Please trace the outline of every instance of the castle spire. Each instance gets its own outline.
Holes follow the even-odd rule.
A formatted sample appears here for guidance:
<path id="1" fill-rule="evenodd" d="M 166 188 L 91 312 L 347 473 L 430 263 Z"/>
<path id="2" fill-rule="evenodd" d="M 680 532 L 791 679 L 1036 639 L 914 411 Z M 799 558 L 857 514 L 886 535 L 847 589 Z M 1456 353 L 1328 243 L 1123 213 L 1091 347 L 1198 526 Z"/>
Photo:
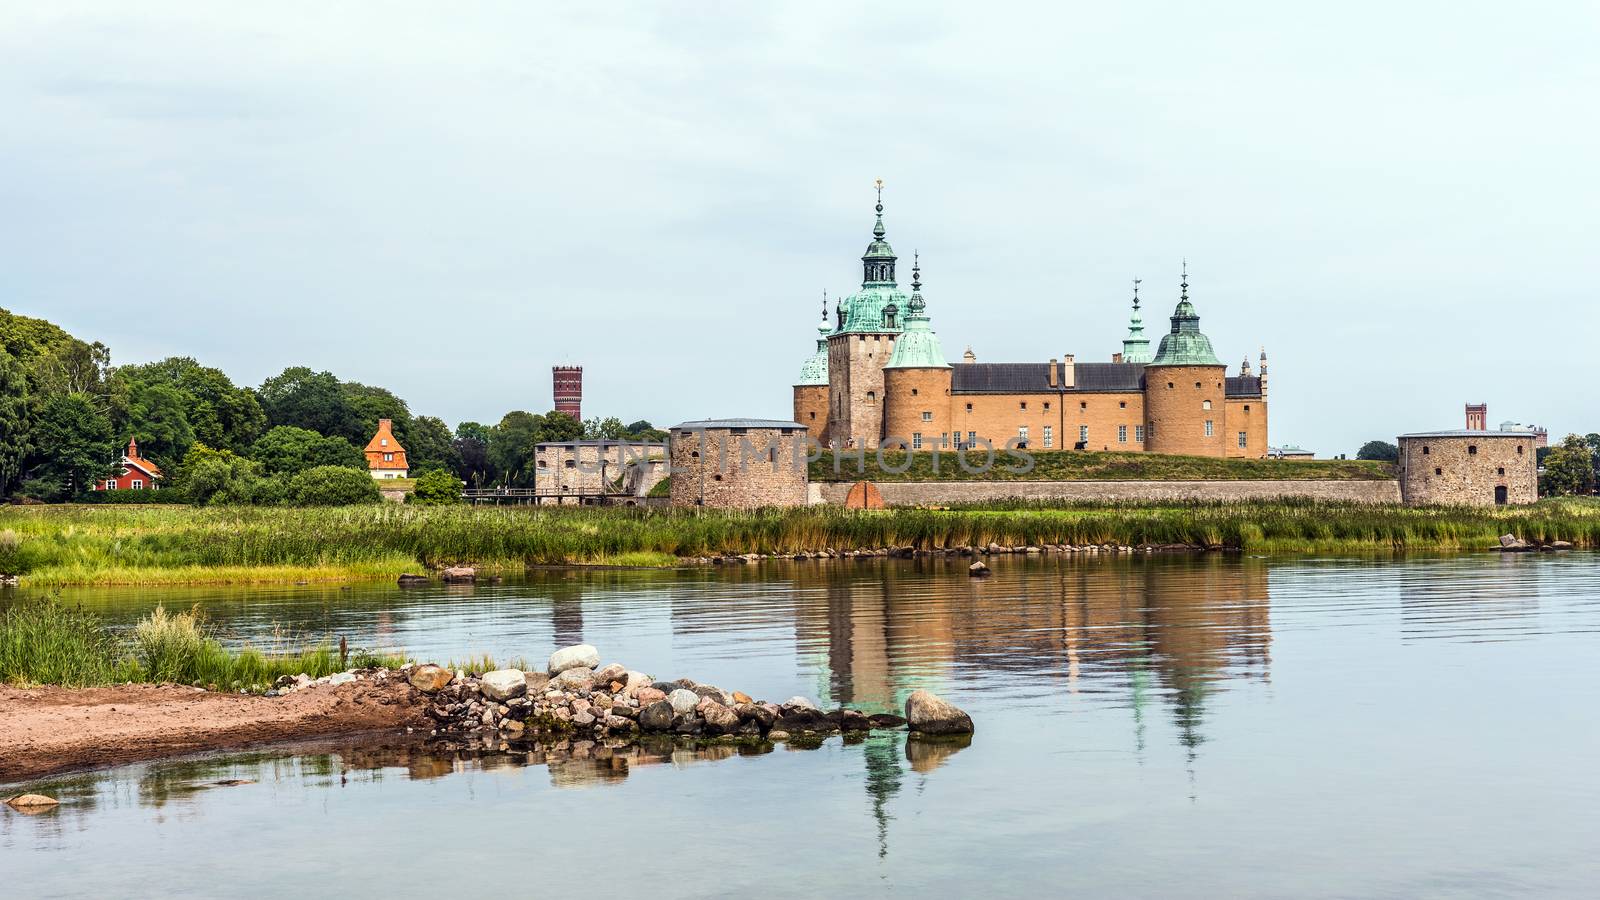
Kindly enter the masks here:
<path id="1" fill-rule="evenodd" d="M 1132 281 L 1133 289 L 1132 311 L 1130 318 L 1127 336 L 1123 339 L 1122 361 L 1130 363 L 1150 363 L 1149 340 L 1145 337 L 1140 309 L 1139 286 L 1143 280 L 1135 277 Z"/>
<path id="2" fill-rule="evenodd" d="M 1162 338 L 1151 364 L 1157 366 L 1190 365 L 1222 366 L 1215 356 L 1210 340 L 1200 330 L 1198 313 L 1188 297 L 1187 266 L 1184 258 L 1182 268 L 1180 299 L 1170 319 L 1172 331 Z"/>
<path id="3" fill-rule="evenodd" d="M 908 303 L 909 315 L 914 316 L 921 316 L 925 308 L 925 302 L 920 293 L 922 285 L 920 281 L 920 253 L 914 250 L 914 262 L 912 286 L 912 293 Z"/>
<path id="4" fill-rule="evenodd" d="M 949 368 L 941 345 L 935 333 L 931 329 L 925 310 L 925 302 L 921 294 L 920 256 L 914 253 L 912 293 L 907 303 L 908 313 L 904 328 L 896 341 L 885 369 L 908 368 Z M 887 309 L 893 309 L 892 303 Z"/>
<path id="5" fill-rule="evenodd" d="M 882 201 L 883 181 L 880 177 L 875 182 L 877 201 L 875 206 L 876 218 L 872 233 L 874 237 L 862 258 L 863 268 L 863 287 L 878 286 L 895 287 L 895 267 L 896 257 L 892 248 L 885 239 L 886 231 L 883 221 L 883 205 Z"/>

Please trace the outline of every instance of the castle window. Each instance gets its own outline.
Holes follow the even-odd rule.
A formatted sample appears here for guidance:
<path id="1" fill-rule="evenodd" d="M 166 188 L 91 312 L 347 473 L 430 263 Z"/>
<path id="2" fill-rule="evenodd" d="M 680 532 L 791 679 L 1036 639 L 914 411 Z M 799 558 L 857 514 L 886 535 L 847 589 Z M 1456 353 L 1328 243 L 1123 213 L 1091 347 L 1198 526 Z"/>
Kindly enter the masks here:
<path id="1" fill-rule="evenodd" d="M 921 415 L 922 421 L 927 422 L 931 422 L 933 417 L 931 411 L 923 411 Z"/>
<path id="2" fill-rule="evenodd" d="M 1523 455 L 1523 446 L 1518 444 L 1517 449 L 1517 455 Z"/>
<path id="3" fill-rule="evenodd" d="M 1243 448 L 1247 447 L 1247 432 L 1243 431 L 1237 432 L 1238 447 Z"/>
<path id="4" fill-rule="evenodd" d="M 564 466 L 567 468 L 575 468 L 576 463 L 575 459 L 566 459 L 564 462 Z"/>
<path id="5" fill-rule="evenodd" d="M 1194 386 L 1197 389 L 1201 388 L 1202 385 L 1201 382 L 1196 381 Z"/>
<path id="6" fill-rule="evenodd" d="M 876 398 L 874 391 L 868 391 L 866 399 L 869 404 L 874 403 Z"/>
<path id="7" fill-rule="evenodd" d="M 866 339 L 866 335 L 862 334 L 863 335 L 858 335 L 858 341 L 864 342 Z"/>
<path id="8" fill-rule="evenodd" d="M 1122 401 L 1118 403 L 1120 409 L 1126 409 L 1127 405 L 1126 401 Z"/>
<path id="9" fill-rule="evenodd" d="M 1204 433 L 1206 437 L 1212 437 L 1214 434 L 1214 424 L 1213 420 L 1205 420 L 1204 425 Z"/>
<path id="10" fill-rule="evenodd" d="M 1043 410 L 1048 412 L 1051 408 L 1051 403 L 1047 401 L 1043 403 Z"/>
<path id="11" fill-rule="evenodd" d="M 1246 413 L 1250 413 L 1250 405 L 1246 403 L 1243 407 L 1243 411 Z"/>
<path id="12" fill-rule="evenodd" d="M 1127 425 L 1118 425 L 1118 443 L 1127 443 Z"/>
<path id="13" fill-rule="evenodd" d="M 969 446 L 975 445 L 976 439 L 976 431 L 967 431 L 967 442 Z"/>
<path id="14" fill-rule="evenodd" d="M 1430 450 L 1428 446 L 1424 445 L 1422 449 L 1423 455 L 1430 455 Z"/>
<path id="15" fill-rule="evenodd" d="M 723 476 L 720 474 L 713 475 L 713 480 L 719 482 L 723 480 Z"/>
<path id="16" fill-rule="evenodd" d="M 385 452 L 383 456 L 384 461 L 393 461 L 394 455 L 392 452 Z"/>
<path id="17" fill-rule="evenodd" d="M 1048 425 L 1043 427 L 1043 445 L 1046 449 L 1053 447 L 1053 427 Z"/>
<path id="18" fill-rule="evenodd" d="M 911 396 L 916 396 L 919 394 L 919 390 L 916 388 L 911 388 Z"/>
<path id="19" fill-rule="evenodd" d="M 1089 430 L 1087 425 L 1081 425 L 1079 428 L 1079 432 L 1078 441 L 1085 444 L 1088 440 Z"/>
<path id="20" fill-rule="evenodd" d="M 1204 400 L 1202 403 L 1203 410 L 1212 410 L 1212 404 L 1210 400 Z"/>
<path id="21" fill-rule="evenodd" d="M 913 432 L 912 439 L 912 449 L 922 449 L 922 434 L 919 432 Z"/>
<path id="22" fill-rule="evenodd" d="M 1087 410 L 1087 403 L 1080 401 L 1080 410 Z"/>
<path id="23" fill-rule="evenodd" d="M 1027 443 L 1029 436 L 1029 430 L 1027 425 L 1018 426 L 1018 448 L 1023 449 L 1027 448 Z"/>
<path id="24" fill-rule="evenodd" d="M 809 414 L 809 420 L 815 420 L 816 416 L 815 411 L 811 411 Z"/>
<path id="25" fill-rule="evenodd" d="M 1143 443 L 1145 439 L 1145 426 L 1135 426 L 1135 442 L 1139 443 Z"/>
<path id="26" fill-rule="evenodd" d="M 1477 455 L 1477 449 L 1476 445 L 1468 445 L 1468 451 L 1469 455 Z"/>
<path id="27" fill-rule="evenodd" d="M 973 403 L 965 403 L 965 411 L 970 412 L 973 410 Z"/>
<path id="28" fill-rule="evenodd" d="M 1436 476 L 1442 475 L 1442 468 L 1436 467 L 1434 471 Z"/>
<path id="29" fill-rule="evenodd" d="M 1169 389 L 1173 389 L 1175 386 L 1173 382 L 1168 382 L 1167 386 L 1168 388 Z"/>
<path id="30" fill-rule="evenodd" d="M 1019 407 L 1022 411 L 1027 409 L 1027 403 L 1024 401 L 1019 403 Z"/>
<path id="31" fill-rule="evenodd" d="M 1497 467 L 1497 475 L 1503 476 L 1505 473 L 1505 469 L 1502 467 Z M 136 487 L 138 484 L 136 481 L 135 483 Z"/>
<path id="32" fill-rule="evenodd" d="M 696 451 L 691 451 L 691 458 L 699 458 L 700 454 L 698 450 L 694 450 Z"/>

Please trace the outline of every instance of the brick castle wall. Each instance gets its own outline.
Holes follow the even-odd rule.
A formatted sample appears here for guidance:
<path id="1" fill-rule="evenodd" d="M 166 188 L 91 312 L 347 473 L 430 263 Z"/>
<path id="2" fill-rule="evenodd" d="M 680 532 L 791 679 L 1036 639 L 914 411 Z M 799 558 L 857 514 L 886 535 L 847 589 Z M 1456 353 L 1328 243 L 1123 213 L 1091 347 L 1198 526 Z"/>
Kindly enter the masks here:
<path id="1" fill-rule="evenodd" d="M 829 401 L 830 387 L 826 385 L 798 385 L 793 388 L 793 399 L 794 421 L 805 424 L 810 435 L 819 445 L 828 446 Z"/>
<path id="2" fill-rule="evenodd" d="M 1219 366 L 1148 366 L 1145 370 L 1146 451 L 1154 453 L 1219 457 L 1224 456 L 1222 436 L 1227 431 L 1225 419 L 1225 367 Z M 1204 429 L 1205 420 L 1213 421 L 1212 435 L 1207 436 Z"/>
<path id="3" fill-rule="evenodd" d="M 950 430 L 950 400 L 951 370 L 946 368 L 885 369 L 884 437 L 903 440 L 915 450 L 918 434 L 923 448 L 939 446 L 942 435 L 953 445 L 953 439 L 947 437 Z"/>

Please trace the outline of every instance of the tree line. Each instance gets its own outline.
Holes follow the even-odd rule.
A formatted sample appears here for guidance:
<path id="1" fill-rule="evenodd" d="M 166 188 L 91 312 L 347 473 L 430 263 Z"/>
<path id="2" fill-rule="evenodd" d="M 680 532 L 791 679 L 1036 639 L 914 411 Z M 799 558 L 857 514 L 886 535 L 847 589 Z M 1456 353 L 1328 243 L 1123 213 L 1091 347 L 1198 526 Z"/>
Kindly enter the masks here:
<path id="1" fill-rule="evenodd" d="M 48 321 L 16 315 L 0 308 L 0 498 L 27 497 L 49 502 L 83 498 L 97 482 L 116 470 L 129 438 L 137 438 L 140 454 L 164 470 L 164 489 L 181 489 L 195 502 L 309 502 L 318 493 L 342 496 L 376 489 L 329 469 L 354 471 L 371 483 L 362 449 L 383 419 L 391 419 L 394 435 L 406 450 L 412 476 L 445 473 L 466 484 L 519 486 L 532 483 L 534 446 L 539 442 L 584 439 L 665 440 L 665 434 L 644 420 L 625 425 L 615 417 L 579 422 L 562 413 L 509 412 L 495 425 L 464 421 L 453 430 L 439 417 L 413 414 L 405 401 L 387 389 L 346 380 L 302 366 L 290 367 L 255 388 L 236 385 L 223 371 L 183 356 L 144 364 L 113 366 L 106 345 L 81 341 Z"/>

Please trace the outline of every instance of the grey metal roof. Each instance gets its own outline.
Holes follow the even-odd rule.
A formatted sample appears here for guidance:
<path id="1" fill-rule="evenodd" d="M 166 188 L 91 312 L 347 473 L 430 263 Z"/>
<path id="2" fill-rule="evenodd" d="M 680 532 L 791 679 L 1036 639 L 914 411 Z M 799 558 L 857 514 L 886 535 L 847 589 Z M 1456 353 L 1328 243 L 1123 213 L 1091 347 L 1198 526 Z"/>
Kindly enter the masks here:
<path id="1" fill-rule="evenodd" d="M 1537 436 L 1534 432 L 1524 431 L 1511 431 L 1454 429 L 1428 432 L 1413 433 L 1400 435 L 1400 439 L 1417 438 L 1508 438 L 1533 439 Z"/>
<path id="2" fill-rule="evenodd" d="M 744 418 L 728 418 L 688 421 L 671 427 L 673 431 L 696 430 L 715 430 L 736 428 L 757 429 L 794 429 L 805 430 L 806 426 L 795 421 Z"/>
<path id="3" fill-rule="evenodd" d="M 1259 397 L 1261 393 L 1260 376 L 1230 376 L 1225 379 L 1225 397 Z"/>
<path id="4" fill-rule="evenodd" d="M 952 366 L 952 394 L 998 393 L 1055 393 L 1064 390 L 1060 387 L 1065 377 L 1065 363 L 1055 362 L 1055 386 L 1050 383 L 1051 363 L 981 363 L 959 364 Z M 1074 367 L 1075 386 L 1064 389 L 1069 392 L 1101 392 L 1138 391 L 1142 389 L 1142 363 L 1076 363 Z"/>

